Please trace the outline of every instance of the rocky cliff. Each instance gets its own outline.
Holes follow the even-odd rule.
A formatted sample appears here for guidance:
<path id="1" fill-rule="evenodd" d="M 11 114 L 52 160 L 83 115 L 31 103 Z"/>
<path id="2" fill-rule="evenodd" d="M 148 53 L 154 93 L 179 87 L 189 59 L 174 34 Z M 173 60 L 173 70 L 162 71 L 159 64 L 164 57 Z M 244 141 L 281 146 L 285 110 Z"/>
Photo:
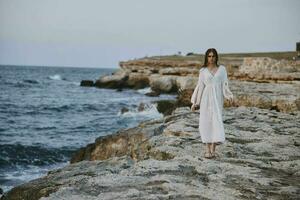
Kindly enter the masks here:
<path id="1" fill-rule="evenodd" d="M 198 112 L 190 112 L 188 107 L 177 108 L 172 115 L 167 116 L 162 119 L 147 121 L 134 128 L 122 130 L 111 136 L 100 137 L 95 142 L 80 150 L 72 159 L 73 163 L 63 168 L 49 172 L 47 176 L 34 180 L 13 189 L 3 199 L 41 199 L 45 200 L 64 199 L 92 199 L 221 199 L 295 199 L 299 198 L 300 178 L 300 139 L 299 135 L 300 121 L 300 113 L 289 114 L 252 107 L 225 108 L 224 121 L 226 136 L 226 143 L 217 147 L 218 156 L 214 159 L 207 159 L 203 158 L 205 147 L 201 142 L 198 131 Z"/>

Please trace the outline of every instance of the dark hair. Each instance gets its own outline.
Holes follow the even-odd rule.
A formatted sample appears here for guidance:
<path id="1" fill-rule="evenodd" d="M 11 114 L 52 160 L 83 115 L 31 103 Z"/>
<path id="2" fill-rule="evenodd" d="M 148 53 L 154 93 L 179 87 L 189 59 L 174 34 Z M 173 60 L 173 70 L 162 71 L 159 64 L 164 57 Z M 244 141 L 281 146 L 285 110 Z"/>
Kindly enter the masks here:
<path id="1" fill-rule="evenodd" d="M 207 50 L 205 54 L 205 58 L 204 63 L 201 68 L 203 67 L 207 67 L 208 59 L 208 55 L 210 52 L 214 52 L 213 53 L 216 57 L 216 65 L 219 66 L 218 63 L 218 54 L 215 48 L 211 48 L 207 49 Z"/>

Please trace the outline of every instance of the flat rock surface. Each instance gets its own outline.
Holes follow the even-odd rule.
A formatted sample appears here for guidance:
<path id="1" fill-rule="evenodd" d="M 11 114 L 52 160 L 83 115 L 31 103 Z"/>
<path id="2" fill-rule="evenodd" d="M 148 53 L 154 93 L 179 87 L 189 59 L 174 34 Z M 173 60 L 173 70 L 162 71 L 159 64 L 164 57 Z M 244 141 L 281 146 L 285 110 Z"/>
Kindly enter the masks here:
<path id="1" fill-rule="evenodd" d="M 13 189 L 5 199 L 36 199 L 40 198 L 44 200 L 65 199 L 108 199 L 215 199 L 298 199 L 300 194 L 300 137 L 299 133 L 300 123 L 300 112 L 295 112 L 291 114 L 253 107 L 241 107 L 224 108 L 224 121 L 226 142 L 216 148 L 218 154 L 215 159 L 205 159 L 203 155 L 205 151 L 205 145 L 201 143 L 198 127 L 198 112 L 190 112 L 188 107 L 177 108 L 171 115 L 158 120 L 153 120 L 142 123 L 142 125 L 153 124 L 153 129 L 157 129 L 156 134 L 144 140 L 138 147 L 147 149 L 143 154 L 134 159 L 129 155 L 109 158 L 105 160 L 81 161 L 51 172 L 46 176 L 29 182 Z"/>
<path id="2" fill-rule="evenodd" d="M 300 82 L 296 82 L 292 84 L 288 83 L 259 83 L 246 81 L 230 80 L 230 88 L 236 98 L 237 104 L 244 106 L 253 106 L 261 108 L 274 109 L 278 111 L 285 112 L 291 112 L 300 110 Z"/>

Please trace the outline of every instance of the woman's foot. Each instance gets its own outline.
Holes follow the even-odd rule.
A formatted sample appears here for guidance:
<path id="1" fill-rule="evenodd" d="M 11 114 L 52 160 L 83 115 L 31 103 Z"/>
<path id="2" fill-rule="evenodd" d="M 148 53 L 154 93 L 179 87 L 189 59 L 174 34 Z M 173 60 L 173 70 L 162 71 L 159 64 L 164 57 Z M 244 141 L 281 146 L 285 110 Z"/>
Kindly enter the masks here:
<path id="1" fill-rule="evenodd" d="M 213 157 L 212 155 L 213 154 L 209 152 L 205 152 L 204 157 L 209 159 Z"/>
<path id="2" fill-rule="evenodd" d="M 217 153 L 215 152 L 213 152 L 211 153 L 213 158 L 217 157 Z"/>

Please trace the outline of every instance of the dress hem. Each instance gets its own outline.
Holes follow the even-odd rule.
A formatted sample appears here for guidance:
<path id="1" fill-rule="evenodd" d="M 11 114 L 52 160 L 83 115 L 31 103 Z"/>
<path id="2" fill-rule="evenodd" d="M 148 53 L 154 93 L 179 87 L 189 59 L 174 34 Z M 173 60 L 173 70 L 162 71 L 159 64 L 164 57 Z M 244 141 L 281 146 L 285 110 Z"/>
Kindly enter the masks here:
<path id="1" fill-rule="evenodd" d="M 201 142 L 205 144 L 210 143 L 216 143 L 216 145 L 224 144 L 226 142 L 224 141 L 217 141 L 207 142 L 203 142 L 203 141 Z"/>

